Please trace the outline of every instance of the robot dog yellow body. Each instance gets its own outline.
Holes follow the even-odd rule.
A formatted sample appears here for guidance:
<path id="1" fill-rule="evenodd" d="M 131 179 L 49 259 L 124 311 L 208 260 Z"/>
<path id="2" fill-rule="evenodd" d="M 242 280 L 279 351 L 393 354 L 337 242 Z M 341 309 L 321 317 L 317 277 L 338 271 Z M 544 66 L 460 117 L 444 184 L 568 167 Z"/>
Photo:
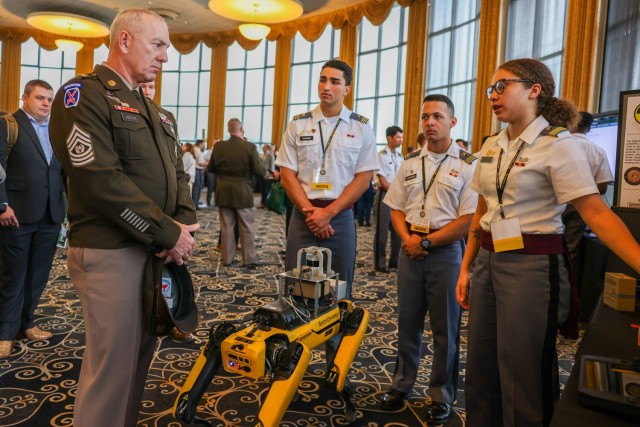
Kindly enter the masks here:
<path id="1" fill-rule="evenodd" d="M 279 299 L 257 309 L 247 327 L 240 330 L 233 323 L 222 323 L 211 328 L 208 343 L 204 346 L 177 399 L 174 408 L 174 416 L 182 421 L 204 425 L 212 425 L 196 416 L 196 407 L 221 364 L 226 371 L 257 379 L 268 375 L 273 382 L 259 413 L 257 427 L 274 427 L 278 425 L 287 409 L 305 373 L 311 357 L 311 350 L 337 335 L 342 334 L 334 359 L 325 377 L 325 385 L 341 394 L 345 401 L 347 421 L 355 422 L 355 410 L 348 394 L 348 382 L 346 377 L 368 326 L 369 315 L 366 310 L 354 306 L 351 301 L 344 299 L 336 301 L 335 294 L 342 284 L 331 270 L 331 253 L 325 248 L 310 247 L 301 250 L 298 255 L 298 268 L 278 275 L 278 283 L 289 281 Z"/>

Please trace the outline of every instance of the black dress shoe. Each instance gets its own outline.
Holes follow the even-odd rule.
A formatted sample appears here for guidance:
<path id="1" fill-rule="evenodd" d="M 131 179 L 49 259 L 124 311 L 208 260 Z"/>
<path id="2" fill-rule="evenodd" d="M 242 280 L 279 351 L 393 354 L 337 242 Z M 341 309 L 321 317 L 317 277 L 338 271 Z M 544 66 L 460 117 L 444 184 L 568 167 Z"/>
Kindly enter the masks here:
<path id="1" fill-rule="evenodd" d="M 407 394 L 394 389 L 391 389 L 382 396 L 380 407 L 383 410 L 389 411 L 398 409 L 404 405 L 404 400 Z"/>
<path id="2" fill-rule="evenodd" d="M 431 401 L 427 408 L 426 415 L 426 420 L 429 422 L 439 424 L 445 423 L 449 421 L 451 417 L 452 413 L 452 408 L 450 404 L 443 403 L 434 401 Z"/>
<path id="3" fill-rule="evenodd" d="M 374 269 L 378 272 L 384 273 L 388 273 L 391 271 L 385 267 L 382 267 Z"/>

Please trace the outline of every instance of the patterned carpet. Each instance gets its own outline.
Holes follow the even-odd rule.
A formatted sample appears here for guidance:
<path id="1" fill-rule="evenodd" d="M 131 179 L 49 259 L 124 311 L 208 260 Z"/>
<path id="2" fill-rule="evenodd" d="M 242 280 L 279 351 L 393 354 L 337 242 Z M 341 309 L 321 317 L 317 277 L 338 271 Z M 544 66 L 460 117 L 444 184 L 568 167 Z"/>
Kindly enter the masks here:
<path id="1" fill-rule="evenodd" d="M 190 264 L 201 320 L 195 343 L 177 344 L 166 338 L 159 340 L 155 357 L 148 377 L 138 426 L 181 426 L 171 415 L 173 403 L 201 348 L 206 342 L 210 326 L 222 320 L 236 320 L 251 315 L 257 306 L 277 295 L 274 274 L 283 272 L 284 217 L 264 210 L 257 210 L 256 222 L 257 248 L 262 266 L 255 270 L 240 269 L 240 262 L 229 268 L 223 267 L 219 252 L 214 251 L 219 227 L 217 209 L 200 209 L 201 230 L 197 237 L 199 245 Z M 53 339 L 41 342 L 18 341 L 10 358 L 0 360 L 0 426 L 70 426 L 79 370 L 84 351 L 84 327 L 81 309 L 74 287 L 68 280 L 64 250 L 56 256 L 50 279 L 37 311 L 37 324 L 54 333 Z M 360 427 L 403 427 L 424 426 L 424 413 L 428 395 L 426 386 L 430 372 L 432 341 L 428 324 L 423 343 L 424 355 L 418 381 L 406 405 L 399 411 L 387 412 L 379 410 L 379 400 L 390 384 L 394 365 L 397 336 L 395 275 L 373 272 L 372 253 L 373 228 L 358 227 L 358 248 L 353 298 L 356 304 L 367 309 L 371 317 L 369 329 L 349 375 L 357 418 L 353 425 Z M 268 383 L 221 372 L 214 379 L 202 401 L 198 413 L 216 426 L 252 426 L 256 424 L 256 416 L 268 390 Z M 344 416 L 344 403 L 338 395 L 324 388 L 324 352 L 314 351 L 308 371 L 299 389 L 299 399 L 290 405 L 281 425 L 292 427 L 321 427 L 349 425 Z M 565 383 L 572 366 L 577 342 L 558 340 L 561 382 Z M 460 383 L 455 416 L 448 425 L 452 427 L 464 426 L 464 382 Z M 463 380 L 466 357 L 466 314 L 462 322 L 461 355 L 461 374 Z"/>

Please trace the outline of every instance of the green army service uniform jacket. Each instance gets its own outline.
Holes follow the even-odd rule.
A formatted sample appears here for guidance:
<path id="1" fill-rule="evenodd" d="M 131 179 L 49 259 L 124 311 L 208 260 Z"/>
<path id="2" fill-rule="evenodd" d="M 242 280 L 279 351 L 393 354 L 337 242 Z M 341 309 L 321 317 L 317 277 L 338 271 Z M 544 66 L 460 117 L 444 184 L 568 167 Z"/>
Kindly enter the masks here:
<path id="1" fill-rule="evenodd" d="M 197 220 L 188 185 L 189 177 L 183 169 L 175 119 L 143 96 L 138 97 L 113 70 L 98 64 L 92 74 L 74 77 L 57 92 L 52 108 L 50 134 L 53 148 L 68 177 L 68 216 L 71 225 L 69 239 L 70 246 L 106 249 L 116 249 L 141 244 L 152 244 L 168 249 L 174 247 L 180 235 L 180 227 L 173 221 L 191 225 Z"/>
<path id="2" fill-rule="evenodd" d="M 253 195 L 253 176 L 264 177 L 266 171 L 260 159 L 255 145 L 232 135 L 230 139 L 216 143 L 213 148 L 211 158 L 208 165 L 208 171 L 216 174 L 216 184 L 215 201 L 218 206 L 237 209 L 250 208 L 254 206 Z"/>

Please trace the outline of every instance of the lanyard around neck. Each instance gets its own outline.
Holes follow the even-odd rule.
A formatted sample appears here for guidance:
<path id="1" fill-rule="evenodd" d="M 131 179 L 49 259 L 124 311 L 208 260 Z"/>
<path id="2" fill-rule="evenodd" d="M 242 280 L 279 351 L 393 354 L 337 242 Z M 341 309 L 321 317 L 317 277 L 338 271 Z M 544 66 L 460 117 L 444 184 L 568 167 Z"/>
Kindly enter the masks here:
<path id="1" fill-rule="evenodd" d="M 325 148 L 323 136 L 322 127 L 321 125 L 322 121 L 318 122 L 320 136 L 321 140 L 321 144 L 323 153 L 322 162 L 322 166 L 324 169 L 326 154 L 331 144 L 332 140 L 333 137 L 341 121 L 341 118 L 339 118 L 334 128 L 329 137 L 326 147 Z"/>
<path id="2" fill-rule="evenodd" d="M 504 151 L 502 147 L 500 152 L 497 164 L 496 177 L 496 188 L 498 199 L 498 204 L 500 211 L 500 215 L 502 219 L 505 219 L 503 208 L 503 202 L 502 202 L 504 190 L 506 186 L 507 180 L 511 170 L 514 165 L 516 160 L 519 156 L 523 149 L 525 144 L 524 140 L 520 145 L 518 149 L 510 163 L 505 173 L 502 183 L 500 183 L 500 170 L 502 155 Z"/>
<path id="3" fill-rule="evenodd" d="M 426 186 L 425 181 L 425 174 L 426 176 L 425 167 L 425 159 L 427 156 L 422 157 L 422 173 L 423 179 L 422 183 L 424 194 L 422 209 L 424 212 L 427 195 L 434 182 L 437 175 L 443 163 L 447 158 L 449 154 L 445 154 L 444 158 L 439 162 L 437 167 L 429 182 L 428 186 Z"/>

